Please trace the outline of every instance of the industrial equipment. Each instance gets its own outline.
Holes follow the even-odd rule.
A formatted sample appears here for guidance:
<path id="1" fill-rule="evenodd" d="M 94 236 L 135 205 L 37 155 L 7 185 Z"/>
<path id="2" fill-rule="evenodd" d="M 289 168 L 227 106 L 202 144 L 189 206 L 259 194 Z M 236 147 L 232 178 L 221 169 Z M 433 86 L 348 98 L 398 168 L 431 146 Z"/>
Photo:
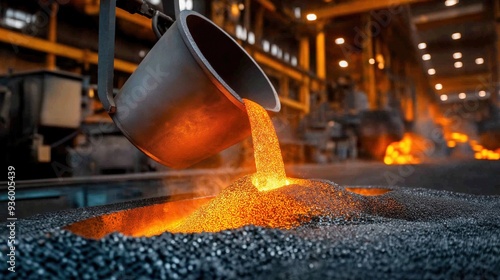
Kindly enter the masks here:
<path id="1" fill-rule="evenodd" d="M 57 162 L 62 163 L 66 162 L 67 150 L 59 144 L 67 142 L 69 147 L 73 146 L 72 141 L 76 136 L 81 123 L 82 105 L 82 77 L 65 72 L 43 71 L 18 73 L 1 76 L 0 81 L 2 98 L 0 103 L 2 123 L 0 138 L 0 150 L 2 165 L 15 164 L 26 167 L 23 172 L 18 175 L 25 179 L 31 178 L 54 177 L 54 173 L 52 163 Z"/>
<path id="2" fill-rule="evenodd" d="M 184 168 L 211 156 L 249 136 L 249 125 L 241 98 L 247 98 L 255 101 L 271 111 L 280 111 L 280 103 L 277 94 L 269 80 L 254 60 L 226 33 L 206 18 L 194 12 L 184 11 L 178 14 L 177 21 L 170 26 L 127 81 L 117 96 L 113 97 L 112 83 L 114 59 L 115 0 L 103 0 L 100 5 L 99 58 L 99 84 L 98 94 L 103 105 L 125 136 L 138 148 L 154 160 L 171 167 Z M 157 17 L 161 12 L 147 13 L 140 12 L 146 4 L 141 0 L 136 0 L 142 4 L 133 9 L 127 8 L 129 12 L 139 12 L 143 15 Z M 153 25 L 156 34 L 160 35 L 157 21 L 153 17 Z"/>

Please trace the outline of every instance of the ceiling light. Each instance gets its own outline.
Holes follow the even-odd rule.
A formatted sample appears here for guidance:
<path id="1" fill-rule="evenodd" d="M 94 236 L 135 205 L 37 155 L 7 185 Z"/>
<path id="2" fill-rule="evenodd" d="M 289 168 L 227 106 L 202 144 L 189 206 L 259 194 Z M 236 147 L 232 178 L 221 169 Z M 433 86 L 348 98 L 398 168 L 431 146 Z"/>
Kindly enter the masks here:
<path id="1" fill-rule="evenodd" d="M 476 58 L 475 61 L 475 63 L 479 65 L 484 63 L 484 59 L 480 57 L 481 58 Z"/>
<path id="2" fill-rule="evenodd" d="M 421 50 L 426 48 L 427 47 L 426 43 L 419 43 L 418 45 L 418 49 L 422 49 Z"/>
<path id="3" fill-rule="evenodd" d="M 370 58 L 369 60 L 369 64 L 374 65 L 376 61 L 375 60 L 374 58 Z"/>
<path id="4" fill-rule="evenodd" d="M 461 33 L 456 32 L 458 33 L 453 33 L 451 36 L 451 37 L 453 40 L 457 40 L 461 38 Z"/>
<path id="5" fill-rule="evenodd" d="M 306 15 L 306 19 L 309 21 L 315 21 L 317 18 L 316 14 L 311 13 Z"/>
<path id="6" fill-rule="evenodd" d="M 445 2 L 445 6 L 449 7 L 452 6 L 456 5 L 459 1 L 457 0 L 446 0 Z"/>
<path id="7" fill-rule="evenodd" d="M 345 43 L 345 42 L 344 38 L 340 37 L 341 38 L 336 38 L 335 40 L 335 44 L 340 45 Z"/>
<path id="8" fill-rule="evenodd" d="M 429 70 L 428 68 L 428 74 L 431 75 L 435 75 L 436 74 L 436 70 L 434 68 L 430 68 Z"/>
<path id="9" fill-rule="evenodd" d="M 448 96 L 444 94 L 440 96 L 440 100 L 443 101 L 447 101 L 448 100 Z"/>
<path id="10" fill-rule="evenodd" d="M 422 57 L 423 60 L 426 61 L 431 59 L 431 55 L 429 54 L 424 54 Z"/>
<path id="11" fill-rule="evenodd" d="M 443 88 L 442 84 L 439 83 L 435 85 L 435 89 L 438 90 L 442 90 Z"/>
<path id="12" fill-rule="evenodd" d="M 294 10 L 294 15 L 296 19 L 297 17 L 297 19 L 301 17 L 301 11 L 300 7 L 295 7 Z"/>
<path id="13" fill-rule="evenodd" d="M 456 52 L 453 54 L 453 58 L 455 59 L 459 59 L 462 58 L 462 53 L 460 52 Z"/>
<path id="14" fill-rule="evenodd" d="M 248 35 L 247 40 L 250 44 L 254 44 L 255 42 L 255 34 L 253 32 L 249 32 Z"/>
<path id="15" fill-rule="evenodd" d="M 454 63 L 454 67 L 457 68 L 462 68 L 463 64 L 461 61 L 457 61 Z"/>
<path id="16" fill-rule="evenodd" d="M 278 54 L 278 46 L 274 44 L 272 44 L 271 47 L 271 54 L 275 56 Z"/>
<path id="17" fill-rule="evenodd" d="M 343 68 L 346 68 L 348 66 L 348 62 L 344 60 L 340 60 L 342 61 L 339 61 L 339 66 Z"/>
<path id="18" fill-rule="evenodd" d="M 465 99 L 466 97 L 466 95 L 463 91 L 461 94 L 460 92 L 458 96 L 459 98 L 460 99 Z"/>
<path id="19" fill-rule="evenodd" d="M 485 97 L 486 96 L 486 92 L 483 90 L 482 90 L 478 92 L 479 97 Z"/>
<path id="20" fill-rule="evenodd" d="M 270 50 L 270 43 L 268 41 L 264 40 L 262 42 L 263 49 L 265 52 L 269 52 Z"/>

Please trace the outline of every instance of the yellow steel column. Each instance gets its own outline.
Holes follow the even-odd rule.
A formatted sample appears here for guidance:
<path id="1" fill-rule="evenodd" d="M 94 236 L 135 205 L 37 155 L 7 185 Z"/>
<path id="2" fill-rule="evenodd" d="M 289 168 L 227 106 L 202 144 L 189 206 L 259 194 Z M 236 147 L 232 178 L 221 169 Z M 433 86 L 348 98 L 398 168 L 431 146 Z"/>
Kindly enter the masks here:
<path id="1" fill-rule="evenodd" d="M 323 25 L 322 23 L 319 27 L 319 31 L 316 36 L 316 73 L 319 78 L 324 79 L 326 78 L 326 58 L 325 33 L 323 29 Z"/>
<path id="2" fill-rule="evenodd" d="M 307 36 L 300 38 L 299 49 L 299 66 L 306 71 L 310 71 L 310 52 L 309 39 Z M 303 104 L 304 108 L 303 110 L 305 114 L 309 113 L 310 108 L 310 92 L 309 88 L 310 78 L 304 75 L 300 89 L 300 102 Z"/>
<path id="3" fill-rule="evenodd" d="M 58 5 L 55 1 L 51 5 L 51 11 L 48 29 L 48 38 L 47 38 L 49 42 L 55 43 L 57 39 L 57 19 Z M 56 55 L 53 53 L 48 53 L 46 57 L 46 62 L 48 71 L 49 70 L 55 70 L 56 68 Z"/>
<path id="4" fill-rule="evenodd" d="M 363 49 L 362 58 L 364 87 L 368 97 L 369 107 L 370 110 L 374 110 L 377 109 L 377 98 L 376 94 L 375 73 L 374 65 L 369 63 L 370 59 L 374 59 L 373 50 L 373 36 L 370 23 L 369 25 L 371 18 L 370 14 L 365 14 L 363 22 L 365 21 L 366 25 L 365 31 L 366 37 L 363 44 Z"/>

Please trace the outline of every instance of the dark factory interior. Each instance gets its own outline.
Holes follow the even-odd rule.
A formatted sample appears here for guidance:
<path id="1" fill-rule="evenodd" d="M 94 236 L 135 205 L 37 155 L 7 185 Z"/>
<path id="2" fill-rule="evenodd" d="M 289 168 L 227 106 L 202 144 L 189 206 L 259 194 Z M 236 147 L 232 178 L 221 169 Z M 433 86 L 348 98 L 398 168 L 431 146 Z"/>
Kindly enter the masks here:
<path id="1" fill-rule="evenodd" d="M 4 175 L 0 179 L 0 274 L 2 279 L 469 279 L 500 279 L 500 0 L 32 0 L 28 1 L 2 0 L 0 4 L 0 160 Z"/>

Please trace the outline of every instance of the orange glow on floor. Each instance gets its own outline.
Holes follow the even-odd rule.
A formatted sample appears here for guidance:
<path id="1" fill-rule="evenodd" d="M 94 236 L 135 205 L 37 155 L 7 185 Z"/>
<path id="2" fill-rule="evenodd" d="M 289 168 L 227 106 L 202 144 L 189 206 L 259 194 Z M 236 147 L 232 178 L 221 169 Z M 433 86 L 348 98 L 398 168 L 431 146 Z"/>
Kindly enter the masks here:
<path id="1" fill-rule="evenodd" d="M 469 140 L 468 142 L 471 148 L 474 152 L 474 158 L 478 160 L 500 160 L 500 148 L 494 151 L 492 150 L 487 149 L 481 145 L 480 144 L 479 145 L 477 140 Z"/>
<path id="2" fill-rule="evenodd" d="M 449 148 L 453 148 L 456 147 L 457 143 L 456 145 L 456 141 L 452 140 L 448 140 L 450 141 L 447 141 L 447 145 Z"/>
<path id="3" fill-rule="evenodd" d="M 451 139 L 456 142 L 459 143 L 465 143 L 467 142 L 469 138 L 466 134 L 456 132 L 452 132 L 454 133 L 451 133 Z"/>
<path id="4" fill-rule="evenodd" d="M 500 149 L 498 149 L 495 151 L 483 148 L 481 145 L 477 145 L 472 147 L 475 152 L 474 157 L 475 159 L 480 160 L 500 160 Z"/>
<path id="5" fill-rule="evenodd" d="M 386 165 L 401 164 L 416 164 L 420 163 L 420 160 L 412 154 L 412 147 L 414 144 L 411 136 L 406 132 L 402 140 L 398 142 L 394 142 L 389 145 L 386 149 L 386 153 L 384 157 L 384 162 Z"/>
<path id="6" fill-rule="evenodd" d="M 252 183 L 261 191 L 269 191 L 289 184 L 290 182 L 286 177 L 283 160 L 278 139 L 272 122 L 266 110 L 256 103 L 246 99 L 244 99 L 251 127 L 254 150 L 254 155 L 257 172 L 252 177 Z"/>

